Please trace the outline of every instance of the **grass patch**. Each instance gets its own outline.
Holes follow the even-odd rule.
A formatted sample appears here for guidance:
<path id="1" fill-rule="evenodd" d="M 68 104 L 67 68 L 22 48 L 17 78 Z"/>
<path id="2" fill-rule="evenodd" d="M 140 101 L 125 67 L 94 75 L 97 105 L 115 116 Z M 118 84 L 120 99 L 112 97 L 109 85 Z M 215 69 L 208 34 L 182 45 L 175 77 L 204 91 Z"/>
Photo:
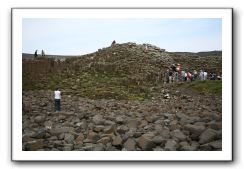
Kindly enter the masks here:
<path id="1" fill-rule="evenodd" d="M 185 83 L 186 86 L 189 87 L 190 87 L 200 92 L 203 92 L 216 95 L 221 96 L 222 94 L 222 81 L 206 80 L 208 81 L 194 81 L 189 83 Z"/>

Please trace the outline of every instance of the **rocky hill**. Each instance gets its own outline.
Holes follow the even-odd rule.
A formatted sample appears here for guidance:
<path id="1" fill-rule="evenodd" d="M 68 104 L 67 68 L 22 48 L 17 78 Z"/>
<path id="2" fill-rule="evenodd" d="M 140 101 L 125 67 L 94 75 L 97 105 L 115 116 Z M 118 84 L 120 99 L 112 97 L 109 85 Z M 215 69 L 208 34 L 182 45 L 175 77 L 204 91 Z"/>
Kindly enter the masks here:
<path id="1" fill-rule="evenodd" d="M 62 61 L 49 58 L 23 59 L 23 95 L 22 130 L 23 134 L 22 141 L 24 151 L 222 151 L 222 89 L 221 81 L 212 81 L 166 84 L 162 84 L 162 74 L 171 64 L 180 62 L 183 67 L 191 70 L 203 68 L 206 63 L 209 69 L 214 68 L 221 72 L 221 57 L 204 56 L 198 57 L 190 55 L 170 53 L 153 45 L 149 45 L 146 52 L 144 45 L 132 43 L 125 43 L 101 49 L 94 53 L 78 57 L 72 57 Z M 61 112 L 54 112 L 53 89 L 58 86 L 62 90 Z"/>
<path id="2" fill-rule="evenodd" d="M 148 44 L 148 50 L 145 52 L 145 46 L 143 45 L 132 43 L 126 43 L 122 44 L 116 44 L 116 46 L 99 49 L 97 52 L 79 57 L 72 57 L 68 58 L 64 61 L 58 61 L 51 58 L 40 58 L 32 60 L 23 59 L 23 90 L 35 90 L 46 89 L 53 90 L 58 86 L 65 92 L 83 97 L 86 97 L 94 99 L 109 98 L 122 99 L 130 99 L 134 100 L 143 99 L 150 97 L 152 91 L 156 89 L 159 84 L 162 84 L 163 74 L 173 63 L 180 63 L 183 69 L 186 69 L 190 71 L 204 69 L 208 71 L 212 71 L 220 72 L 222 68 L 221 65 L 222 60 L 221 57 L 207 56 L 206 57 L 182 55 L 167 52 L 164 50 L 152 45 Z"/>

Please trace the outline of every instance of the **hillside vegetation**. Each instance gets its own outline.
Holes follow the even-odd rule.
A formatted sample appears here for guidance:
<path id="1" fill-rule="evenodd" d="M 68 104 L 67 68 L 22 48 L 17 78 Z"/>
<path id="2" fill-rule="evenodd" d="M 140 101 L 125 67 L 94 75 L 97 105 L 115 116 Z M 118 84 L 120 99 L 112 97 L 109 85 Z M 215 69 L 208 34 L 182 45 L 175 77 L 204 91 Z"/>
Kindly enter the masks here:
<path id="1" fill-rule="evenodd" d="M 34 59 L 23 59 L 23 90 L 53 90 L 57 87 L 61 88 L 62 91 L 69 94 L 94 99 L 103 99 L 142 100 L 150 98 L 161 89 L 163 74 L 170 65 L 174 63 L 181 63 L 182 68 L 190 70 L 199 70 L 204 67 L 208 70 L 213 69 L 217 71 L 221 71 L 221 57 L 217 56 L 208 56 L 204 57 L 200 56 L 194 56 L 182 55 L 166 52 L 165 50 L 149 44 L 146 52 L 144 45 L 132 43 L 125 43 L 123 44 L 116 44 L 116 46 L 99 49 L 97 52 L 79 57 L 66 57 L 66 60 L 62 62 L 57 61 L 53 58 L 48 58 L 42 57 Z M 211 57 L 211 63 L 209 60 Z"/>

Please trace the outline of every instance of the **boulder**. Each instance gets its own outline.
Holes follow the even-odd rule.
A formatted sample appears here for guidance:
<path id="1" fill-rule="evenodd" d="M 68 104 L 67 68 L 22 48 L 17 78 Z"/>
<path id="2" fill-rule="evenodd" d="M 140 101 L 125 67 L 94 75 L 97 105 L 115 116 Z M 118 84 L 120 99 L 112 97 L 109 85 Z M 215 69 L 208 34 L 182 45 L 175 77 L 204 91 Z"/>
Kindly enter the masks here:
<path id="1" fill-rule="evenodd" d="M 50 133 L 53 135 L 58 135 L 62 133 L 67 133 L 74 132 L 74 128 L 72 127 L 61 127 L 59 128 L 54 128 L 50 130 Z"/>
<path id="2" fill-rule="evenodd" d="M 168 140 L 165 145 L 164 150 L 167 151 L 176 151 L 178 147 L 179 146 L 175 140 Z"/>
<path id="3" fill-rule="evenodd" d="M 212 141 L 216 138 L 217 134 L 216 130 L 210 129 L 208 129 L 204 131 L 199 137 L 199 143 L 202 144 L 208 143 Z"/>
<path id="4" fill-rule="evenodd" d="M 108 137 L 105 137 L 101 138 L 101 139 L 97 141 L 97 143 L 101 143 L 105 145 L 111 141 L 112 140 Z"/>
<path id="5" fill-rule="evenodd" d="M 123 118 L 125 117 L 119 116 L 118 117 L 117 116 L 115 120 L 117 124 L 123 124 L 125 119 Z"/>
<path id="6" fill-rule="evenodd" d="M 186 137 L 184 133 L 179 130 L 174 130 L 174 131 L 170 133 L 172 137 L 172 138 L 176 138 L 178 140 L 182 141 L 186 140 L 187 137 Z"/>
<path id="7" fill-rule="evenodd" d="M 74 135 L 69 133 L 65 133 L 64 138 L 65 142 L 69 144 L 74 144 Z"/>
<path id="8" fill-rule="evenodd" d="M 144 150 L 148 150 L 146 151 L 152 150 L 155 146 L 156 148 L 156 146 L 152 140 L 155 135 L 152 133 L 148 133 L 144 134 L 140 137 L 139 138 L 138 144 L 141 149 Z"/>
<path id="9" fill-rule="evenodd" d="M 40 139 L 36 140 L 30 141 L 26 143 L 26 147 L 25 145 L 27 151 L 35 151 L 39 149 L 42 149 L 44 145 L 43 139 Z"/>
<path id="10" fill-rule="evenodd" d="M 121 125 L 123 126 L 119 126 L 117 127 L 117 131 L 119 134 L 123 134 L 126 133 L 129 129 L 127 126 Z"/>
<path id="11" fill-rule="evenodd" d="M 85 137 L 84 136 L 81 132 L 75 140 L 75 143 L 78 144 L 83 144 L 83 141 Z"/>
<path id="12" fill-rule="evenodd" d="M 124 146 L 125 150 L 130 151 L 135 151 L 136 149 L 136 141 L 132 138 L 131 138 L 127 139 L 127 140 L 124 144 Z"/>
<path id="13" fill-rule="evenodd" d="M 100 136 L 96 133 L 92 131 L 89 131 L 88 136 L 87 134 L 87 139 L 91 141 L 89 142 L 96 143 L 100 138 Z"/>
<path id="14" fill-rule="evenodd" d="M 210 142 L 209 145 L 214 149 L 222 150 L 222 140 L 216 140 L 218 141 Z"/>
<path id="15" fill-rule="evenodd" d="M 184 126 L 184 129 L 190 131 L 191 134 L 198 136 L 205 130 L 205 126 L 201 126 L 197 125 L 188 124 Z"/>
<path id="16" fill-rule="evenodd" d="M 115 131 L 115 126 L 111 125 L 113 126 L 108 126 L 104 128 L 104 133 L 107 134 L 113 134 Z"/>
<path id="17" fill-rule="evenodd" d="M 34 119 L 35 122 L 38 123 L 43 123 L 45 121 L 46 117 L 44 116 L 36 116 Z"/>
<path id="18" fill-rule="evenodd" d="M 130 129 L 133 128 L 137 128 L 139 124 L 139 121 L 136 119 L 130 119 L 132 120 L 127 121 L 127 125 Z"/>
<path id="19" fill-rule="evenodd" d="M 103 125 L 105 121 L 104 120 L 102 115 L 95 115 L 93 118 L 93 122 L 97 125 Z"/>
<path id="20" fill-rule="evenodd" d="M 41 139 L 45 137 L 46 135 L 46 130 L 44 129 L 39 129 L 39 130 L 35 132 L 35 133 L 31 135 L 32 138 Z"/>
<path id="21" fill-rule="evenodd" d="M 120 135 L 116 136 L 113 138 L 113 140 L 112 145 L 117 146 L 121 146 L 123 141 Z"/>

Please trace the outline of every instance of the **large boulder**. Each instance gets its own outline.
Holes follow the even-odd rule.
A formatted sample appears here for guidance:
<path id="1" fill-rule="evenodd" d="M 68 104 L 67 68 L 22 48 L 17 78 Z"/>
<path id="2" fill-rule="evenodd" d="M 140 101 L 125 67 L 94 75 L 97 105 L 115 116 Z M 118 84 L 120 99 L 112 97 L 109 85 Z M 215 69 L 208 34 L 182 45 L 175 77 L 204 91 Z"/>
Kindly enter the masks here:
<path id="1" fill-rule="evenodd" d="M 136 149 L 136 141 L 132 138 L 131 138 L 127 139 L 127 140 L 124 144 L 124 149 L 128 151 L 135 151 Z"/>
<path id="2" fill-rule="evenodd" d="M 122 146 L 122 143 L 123 141 L 120 135 L 116 136 L 113 138 L 113 140 L 112 145 L 117 146 Z"/>
<path id="3" fill-rule="evenodd" d="M 210 129 L 205 130 L 199 137 L 199 143 L 202 144 L 208 143 L 212 141 L 216 138 L 217 134 L 217 131 L 209 128 Z"/>
<path id="4" fill-rule="evenodd" d="M 145 133 L 147 134 L 143 134 L 140 138 L 139 136 L 139 142 L 138 140 L 139 147 L 143 150 L 152 150 L 155 146 L 156 148 L 156 144 L 154 144 L 153 140 L 152 140 L 155 135 L 152 133 Z"/>
<path id="5" fill-rule="evenodd" d="M 188 124 L 184 126 L 184 129 L 190 131 L 191 134 L 198 136 L 205 130 L 205 126 L 201 126 L 197 125 Z"/>
<path id="6" fill-rule="evenodd" d="M 36 140 L 30 141 L 26 143 L 26 147 L 25 145 L 27 151 L 35 151 L 39 149 L 42 149 L 44 145 L 43 139 L 40 139 Z"/>
<path id="7" fill-rule="evenodd" d="M 60 135 L 62 133 L 70 133 L 74 132 L 74 128 L 72 127 L 61 127 L 59 128 L 54 128 L 50 130 L 50 133 L 53 135 Z"/>
<path id="8" fill-rule="evenodd" d="M 35 122 L 38 123 L 43 123 L 45 121 L 46 117 L 44 116 L 36 116 L 34 119 Z"/>
<path id="9" fill-rule="evenodd" d="M 174 131 L 170 133 L 172 137 L 172 138 L 176 138 L 178 140 L 183 141 L 187 139 L 185 138 L 187 138 L 185 134 L 179 130 L 174 130 Z"/>
<path id="10" fill-rule="evenodd" d="M 73 134 L 69 133 L 65 133 L 64 138 L 65 142 L 69 144 L 74 144 L 74 138 L 75 138 Z"/>
<path id="11" fill-rule="evenodd" d="M 176 151 L 179 146 L 175 140 L 168 140 L 165 145 L 164 150 L 167 151 Z"/>
<path id="12" fill-rule="evenodd" d="M 102 115 L 95 115 L 93 118 L 93 122 L 97 125 L 103 125 L 105 121 L 106 120 L 104 120 Z"/>

